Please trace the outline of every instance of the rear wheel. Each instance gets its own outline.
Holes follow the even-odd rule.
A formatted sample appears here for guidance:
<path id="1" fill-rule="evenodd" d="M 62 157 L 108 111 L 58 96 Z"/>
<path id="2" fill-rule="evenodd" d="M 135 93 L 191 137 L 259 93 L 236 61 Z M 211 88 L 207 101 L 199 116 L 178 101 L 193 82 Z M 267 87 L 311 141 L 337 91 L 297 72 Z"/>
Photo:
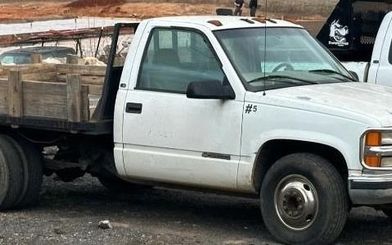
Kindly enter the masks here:
<path id="1" fill-rule="evenodd" d="M 12 142 L 18 151 L 23 163 L 24 179 L 24 187 L 17 202 L 16 201 L 16 206 L 20 208 L 25 207 L 32 206 L 37 204 L 39 200 L 40 193 L 43 177 L 43 171 L 42 160 L 38 150 L 34 146 L 34 145 L 19 137 L 14 138 Z"/>
<path id="2" fill-rule="evenodd" d="M 342 231 L 346 221 L 348 213 L 348 199 L 346 189 L 341 176 L 331 163 L 324 159 L 316 155 L 305 153 L 297 153 L 283 157 L 276 162 L 267 173 L 264 179 L 261 190 L 261 209 L 265 224 L 271 233 L 279 240 L 284 243 L 291 244 L 328 244 L 334 241 Z"/>
<path id="3" fill-rule="evenodd" d="M 15 207 L 18 200 L 19 200 L 24 188 L 24 182 L 23 163 L 19 153 L 17 149 L 12 142 L 12 139 L 9 137 L 4 135 L 0 135 L 0 210 L 4 210 L 9 209 Z"/>

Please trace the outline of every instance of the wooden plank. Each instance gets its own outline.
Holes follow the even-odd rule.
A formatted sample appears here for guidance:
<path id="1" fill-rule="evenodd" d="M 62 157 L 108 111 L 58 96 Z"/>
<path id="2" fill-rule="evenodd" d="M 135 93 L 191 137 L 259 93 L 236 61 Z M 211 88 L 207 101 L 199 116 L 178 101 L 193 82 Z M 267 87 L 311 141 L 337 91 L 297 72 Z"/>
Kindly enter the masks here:
<path id="1" fill-rule="evenodd" d="M 23 81 L 23 116 L 39 117 L 61 119 L 67 119 L 67 92 L 66 83 L 37 82 L 39 81 Z"/>
<path id="2" fill-rule="evenodd" d="M 0 79 L 0 114 L 7 114 L 9 113 L 8 106 L 8 98 L 9 90 L 8 92 L 9 83 L 8 78 L 4 79 Z"/>
<path id="3" fill-rule="evenodd" d="M 22 117 L 23 115 L 23 108 L 22 87 L 22 72 L 20 71 L 10 71 L 8 82 L 9 82 L 8 92 L 9 110 L 8 114 L 12 117 Z"/>
<path id="4" fill-rule="evenodd" d="M 52 72 L 56 71 L 56 65 L 54 64 L 46 64 L 40 63 L 42 64 L 35 64 L 15 65 L 11 65 L 1 66 L 1 68 L 3 71 L 3 73 L 7 73 L 11 70 L 19 70 L 23 72 L 23 74 L 33 73 L 46 72 L 50 71 Z"/>
<path id="5" fill-rule="evenodd" d="M 26 80 L 44 81 L 56 82 L 55 81 L 57 80 L 57 73 L 54 71 L 42 71 L 44 72 L 32 73 L 23 74 L 23 79 Z"/>
<path id="6" fill-rule="evenodd" d="M 63 74 L 75 74 L 84 75 L 101 76 L 105 76 L 106 72 L 106 66 L 94 66 L 82 65 L 62 64 L 58 64 L 56 65 L 57 71 L 58 73 Z"/>
<path id="7" fill-rule="evenodd" d="M 89 99 L 89 86 L 87 85 L 82 85 L 81 90 L 81 121 L 89 121 L 90 117 L 90 113 L 89 106 L 90 108 Z"/>
<path id="8" fill-rule="evenodd" d="M 32 64 L 34 65 L 29 65 L 5 66 L 2 69 L 2 73 L 0 73 L 0 76 L 4 76 L 8 77 L 11 70 L 21 71 L 22 73 L 22 80 L 30 80 L 51 81 L 57 79 L 56 67 L 54 65 L 40 64 Z"/>
<path id="9" fill-rule="evenodd" d="M 100 97 L 102 94 L 103 90 L 103 86 L 101 85 L 88 85 L 89 89 L 89 94 L 92 95 L 96 95 Z"/>
<path id="10" fill-rule="evenodd" d="M 81 85 L 80 76 L 76 74 L 68 74 L 67 77 L 67 107 L 68 121 L 75 122 L 80 122 L 81 120 L 81 110 L 82 106 L 81 93 Z"/>
<path id="11" fill-rule="evenodd" d="M 94 95 L 90 94 L 88 97 L 89 101 L 89 105 L 90 117 L 93 116 L 94 113 L 96 109 L 98 104 L 101 97 L 102 96 Z"/>
<path id="12" fill-rule="evenodd" d="M 83 85 L 86 84 L 99 85 L 103 85 L 105 76 L 97 76 L 85 75 L 81 75 L 80 80 L 81 78 L 81 82 Z M 57 77 L 57 81 L 62 82 L 66 82 L 67 75 L 65 74 L 58 74 Z"/>
<path id="13" fill-rule="evenodd" d="M 39 64 L 42 63 L 42 55 L 37 53 L 33 53 L 32 55 L 31 53 L 31 63 L 35 64 Z"/>

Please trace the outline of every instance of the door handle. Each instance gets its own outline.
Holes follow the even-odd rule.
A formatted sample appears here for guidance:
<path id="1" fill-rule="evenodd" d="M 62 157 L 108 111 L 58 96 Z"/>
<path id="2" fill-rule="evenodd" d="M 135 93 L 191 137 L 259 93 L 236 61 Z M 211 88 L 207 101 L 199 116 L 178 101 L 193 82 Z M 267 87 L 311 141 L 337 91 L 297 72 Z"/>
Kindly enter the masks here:
<path id="1" fill-rule="evenodd" d="M 128 113 L 141 114 L 142 112 L 142 104 L 140 103 L 127 103 L 126 106 L 126 113 Z"/>

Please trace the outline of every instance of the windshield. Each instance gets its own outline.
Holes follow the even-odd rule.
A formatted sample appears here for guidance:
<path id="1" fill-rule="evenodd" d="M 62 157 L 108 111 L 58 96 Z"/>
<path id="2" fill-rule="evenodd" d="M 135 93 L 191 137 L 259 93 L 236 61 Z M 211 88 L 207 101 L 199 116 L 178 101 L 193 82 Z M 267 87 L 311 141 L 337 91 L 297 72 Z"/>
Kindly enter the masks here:
<path id="1" fill-rule="evenodd" d="M 9 65 L 24 64 L 28 64 L 32 63 L 31 58 L 31 56 L 27 54 L 15 53 L 8 53 L 0 56 L 0 64 L 3 65 Z"/>
<path id="2" fill-rule="evenodd" d="M 246 88 L 253 91 L 257 91 L 265 89 L 273 89 L 294 86 L 299 86 L 313 84 L 331 83 L 353 81 L 354 79 L 340 63 L 304 30 L 299 28 L 268 28 L 266 33 L 264 28 L 249 28 L 245 29 L 235 29 L 216 31 L 215 35 L 223 47 L 225 51 L 244 83 Z"/>

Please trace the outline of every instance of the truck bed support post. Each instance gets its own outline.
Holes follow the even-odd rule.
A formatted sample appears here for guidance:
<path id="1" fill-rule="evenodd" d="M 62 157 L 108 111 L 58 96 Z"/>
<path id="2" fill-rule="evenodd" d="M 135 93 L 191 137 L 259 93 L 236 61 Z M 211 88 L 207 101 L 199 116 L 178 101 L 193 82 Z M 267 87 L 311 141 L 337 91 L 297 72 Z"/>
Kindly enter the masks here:
<path id="1" fill-rule="evenodd" d="M 74 74 L 68 74 L 66 80 L 67 78 L 67 103 L 68 121 L 75 122 L 80 122 L 81 120 L 81 106 L 82 102 L 81 95 L 81 88 L 80 75 Z"/>
<path id="2" fill-rule="evenodd" d="M 42 62 L 42 55 L 37 53 L 35 53 L 31 55 L 31 59 L 33 64 L 43 63 Z"/>
<path id="3" fill-rule="evenodd" d="M 9 87 L 8 91 L 9 99 L 9 116 L 14 117 L 22 117 L 23 111 L 22 87 L 22 72 L 17 70 L 11 70 L 9 73 L 9 79 L 8 77 Z"/>

